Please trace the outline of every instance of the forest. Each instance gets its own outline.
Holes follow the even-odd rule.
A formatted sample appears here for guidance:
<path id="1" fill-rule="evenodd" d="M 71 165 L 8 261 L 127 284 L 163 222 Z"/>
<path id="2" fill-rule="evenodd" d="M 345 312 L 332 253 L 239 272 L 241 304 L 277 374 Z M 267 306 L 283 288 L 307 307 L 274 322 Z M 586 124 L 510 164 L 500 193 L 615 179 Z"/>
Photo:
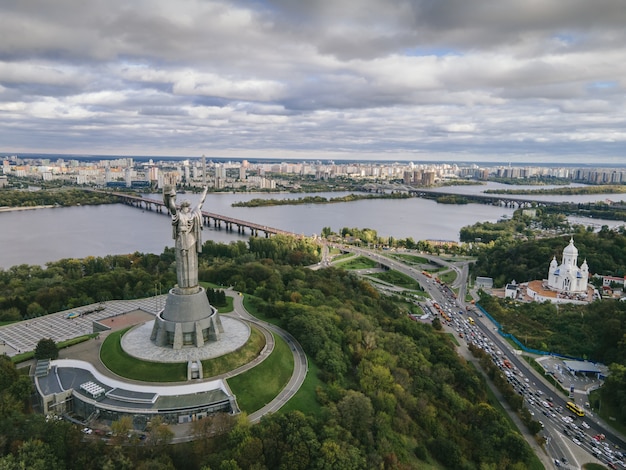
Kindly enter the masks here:
<path id="1" fill-rule="evenodd" d="M 80 189 L 56 189 L 54 190 L 47 190 L 31 191 L 23 190 L 19 191 L 13 190 L 0 190 L 0 207 L 28 207 L 52 205 L 61 206 L 90 205 L 118 203 L 120 198 L 103 192 L 87 191 Z"/>
<path id="2" fill-rule="evenodd" d="M 471 365 L 459 357 L 449 336 L 426 324 L 411 321 L 398 307 L 398 300 L 380 295 L 369 283 L 344 270 L 333 268 L 313 270 L 304 267 L 319 260 L 319 247 L 306 239 L 272 237 L 222 245 L 206 242 L 200 261 L 199 280 L 218 285 L 231 285 L 240 290 L 261 314 L 280 324 L 297 338 L 318 370 L 321 385 L 315 390 L 316 406 L 314 410 L 277 412 L 252 426 L 243 415 L 237 418 L 220 416 L 198 421 L 198 439 L 190 443 L 167 446 L 157 425 L 141 445 L 125 445 L 124 439 L 108 441 L 85 437 L 76 426 L 64 421 L 49 420 L 31 412 L 23 391 L 12 385 L 18 376 L 11 361 L 0 361 L 0 468 L 66 469 L 259 469 L 406 469 L 417 468 L 516 469 L 542 468 L 528 445 L 498 407 L 489 401 L 485 381 Z M 1 273 L 3 301 L 17 298 L 28 307 L 31 297 L 39 295 L 43 307 L 46 293 L 59 304 L 94 299 L 101 295 L 141 296 L 152 291 L 155 279 L 166 285 L 173 283 L 173 253 L 166 252 L 159 256 L 138 254 L 83 260 L 64 260 L 43 270 L 20 265 L 14 271 Z"/>

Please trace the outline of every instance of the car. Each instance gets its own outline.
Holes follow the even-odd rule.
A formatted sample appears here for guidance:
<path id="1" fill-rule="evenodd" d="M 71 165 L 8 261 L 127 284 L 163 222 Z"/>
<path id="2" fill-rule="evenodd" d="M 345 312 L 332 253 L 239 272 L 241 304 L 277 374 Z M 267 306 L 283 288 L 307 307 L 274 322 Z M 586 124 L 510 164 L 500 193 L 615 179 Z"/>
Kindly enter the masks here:
<path id="1" fill-rule="evenodd" d="M 581 446 L 581 444 L 580 440 L 579 440 L 576 438 L 572 438 L 572 440 L 576 445 Z"/>
<path id="2" fill-rule="evenodd" d="M 581 424 L 585 429 L 589 429 L 590 427 L 588 423 L 584 421 L 582 421 Z"/>
<path id="3" fill-rule="evenodd" d="M 554 463 L 556 467 L 561 467 L 561 463 L 558 459 L 554 459 Z"/>

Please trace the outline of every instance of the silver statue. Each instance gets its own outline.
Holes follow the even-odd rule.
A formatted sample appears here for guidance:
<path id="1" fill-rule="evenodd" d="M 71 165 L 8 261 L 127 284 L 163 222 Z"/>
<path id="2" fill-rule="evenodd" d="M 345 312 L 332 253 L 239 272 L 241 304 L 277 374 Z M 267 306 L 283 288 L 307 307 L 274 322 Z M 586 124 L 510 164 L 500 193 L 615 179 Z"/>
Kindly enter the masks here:
<path id="1" fill-rule="evenodd" d="M 192 209 L 191 204 L 187 199 L 180 204 L 180 210 L 176 206 L 176 193 L 174 188 L 165 185 L 163 195 L 165 206 L 169 209 L 172 219 L 173 237 L 175 241 L 176 267 L 178 288 L 193 288 L 198 286 L 198 255 L 202 250 L 202 243 L 201 232 L 203 224 L 201 210 L 206 197 L 208 186 L 204 189 L 199 203 Z"/>

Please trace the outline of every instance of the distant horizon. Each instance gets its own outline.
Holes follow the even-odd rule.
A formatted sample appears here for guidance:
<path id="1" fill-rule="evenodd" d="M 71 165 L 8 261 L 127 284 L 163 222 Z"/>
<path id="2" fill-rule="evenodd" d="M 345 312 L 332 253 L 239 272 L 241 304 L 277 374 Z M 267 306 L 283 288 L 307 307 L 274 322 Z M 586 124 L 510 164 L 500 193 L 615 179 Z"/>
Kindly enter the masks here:
<path id="1" fill-rule="evenodd" d="M 589 168 L 626 168 L 626 160 L 618 163 L 602 162 L 585 163 L 556 161 L 528 162 L 521 163 L 512 161 L 512 159 L 504 160 L 435 160 L 405 159 L 346 158 L 316 157 L 289 157 L 279 158 L 275 157 L 223 156 L 216 156 L 204 155 L 206 160 L 223 162 L 236 161 L 247 161 L 252 163 L 313 162 L 319 161 L 323 164 L 327 164 L 331 161 L 337 164 L 351 164 L 358 163 L 386 164 L 391 165 L 396 163 L 436 165 L 453 164 L 461 166 L 477 165 L 482 166 L 539 167 L 565 167 L 570 168 L 574 167 Z M 44 158 L 52 160 L 61 159 L 85 161 L 96 160 L 111 160 L 127 158 L 142 162 L 152 160 L 157 161 L 200 160 L 203 156 L 159 155 L 100 154 L 24 152 L 0 152 L 1 158 L 9 158 L 14 156 L 19 158 L 30 159 Z"/>

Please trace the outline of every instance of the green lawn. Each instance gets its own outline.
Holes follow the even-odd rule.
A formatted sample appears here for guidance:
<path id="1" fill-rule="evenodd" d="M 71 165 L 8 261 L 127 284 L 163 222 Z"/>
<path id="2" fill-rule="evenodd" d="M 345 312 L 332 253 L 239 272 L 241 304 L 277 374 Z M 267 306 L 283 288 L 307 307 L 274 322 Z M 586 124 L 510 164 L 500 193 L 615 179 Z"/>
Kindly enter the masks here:
<path id="1" fill-rule="evenodd" d="M 412 265 L 423 264 L 428 264 L 429 260 L 425 258 L 418 256 L 407 254 L 395 254 L 390 257 L 392 258 L 396 258 L 406 264 Z"/>
<path id="2" fill-rule="evenodd" d="M 187 363 L 168 363 L 152 362 L 139 360 L 127 354 L 121 347 L 121 337 L 128 329 L 112 333 L 104 340 L 100 353 L 101 359 L 105 366 L 118 375 L 123 377 L 142 381 L 157 382 L 174 382 L 187 380 Z M 238 350 L 217 358 L 202 361 L 204 377 L 211 377 L 232 370 L 249 362 L 257 356 L 265 345 L 264 336 L 257 328 L 251 327 L 251 336 L 246 345 Z"/>
<path id="3" fill-rule="evenodd" d="M 319 388 L 323 389 L 325 385 L 318 377 L 318 367 L 309 360 L 308 365 L 309 366 L 307 376 L 302 386 L 296 394 L 280 411 L 282 412 L 286 412 L 298 410 L 308 415 L 315 415 L 319 416 L 321 412 L 321 406 L 317 399 L 317 389 Z"/>
<path id="4" fill-rule="evenodd" d="M 392 270 L 383 272 L 371 274 L 371 276 L 391 284 L 408 289 L 415 290 L 420 290 L 421 287 L 419 283 L 411 277 L 397 271 Z"/>
<path id="5" fill-rule="evenodd" d="M 446 284 L 450 284 L 454 282 L 456 280 L 457 276 L 457 272 L 453 270 L 449 270 L 451 271 L 444 272 L 439 275 L 438 276 L 441 281 Z"/>
<path id="6" fill-rule="evenodd" d="M 242 366 L 250 362 L 258 356 L 266 344 L 264 335 L 255 327 L 251 325 L 251 335 L 245 346 L 237 350 L 219 357 L 202 361 L 203 371 L 205 377 L 211 377 L 219 375 Z"/>
<path id="7" fill-rule="evenodd" d="M 268 358 L 252 369 L 228 380 L 228 384 L 237 398 L 237 402 L 241 410 L 250 413 L 258 410 L 271 401 L 287 384 L 293 372 L 294 362 L 292 353 L 286 342 L 275 335 L 275 348 Z"/>
<path id="8" fill-rule="evenodd" d="M 356 270 L 372 268 L 377 266 L 378 264 L 377 262 L 366 257 L 361 256 L 342 262 L 333 263 L 334 266 L 340 267 L 347 270 Z"/>
<path id="9" fill-rule="evenodd" d="M 187 363 L 160 363 L 144 361 L 139 360 L 127 354 L 121 347 L 121 337 L 129 328 L 123 330 L 112 332 L 105 340 L 102 345 L 100 352 L 101 359 L 105 366 L 113 372 L 123 377 L 142 381 L 161 382 L 168 382 L 183 381 L 187 380 Z"/>

